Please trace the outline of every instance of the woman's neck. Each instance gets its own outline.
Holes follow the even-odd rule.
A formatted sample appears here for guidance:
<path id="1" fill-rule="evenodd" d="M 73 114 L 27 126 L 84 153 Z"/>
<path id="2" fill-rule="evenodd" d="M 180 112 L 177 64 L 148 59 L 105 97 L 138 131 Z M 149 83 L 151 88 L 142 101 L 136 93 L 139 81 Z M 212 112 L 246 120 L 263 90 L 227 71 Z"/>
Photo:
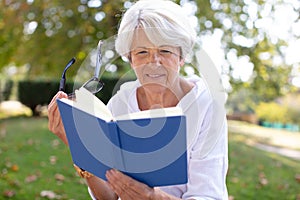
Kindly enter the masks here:
<path id="1" fill-rule="evenodd" d="M 159 108 L 172 107 L 176 106 L 183 97 L 192 89 L 193 85 L 193 84 L 184 80 L 185 81 L 180 81 L 177 86 L 175 86 L 172 88 L 162 88 L 159 90 L 154 90 L 150 87 L 154 87 L 153 86 L 147 87 L 149 86 L 142 86 L 137 89 L 137 97 L 138 103 L 140 110 L 146 110 Z"/>

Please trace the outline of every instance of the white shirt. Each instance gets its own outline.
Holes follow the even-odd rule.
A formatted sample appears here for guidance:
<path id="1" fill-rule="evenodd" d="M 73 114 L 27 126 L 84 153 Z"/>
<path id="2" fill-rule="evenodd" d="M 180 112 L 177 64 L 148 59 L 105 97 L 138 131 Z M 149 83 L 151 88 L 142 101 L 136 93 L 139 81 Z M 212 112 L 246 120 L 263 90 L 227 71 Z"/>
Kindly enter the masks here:
<path id="1" fill-rule="evenodd" d="M 215 102 L 212 97 L 203 80 L 199 78 L 191 80 L 196 85 L 192 90 L 181 99 L 177 106 L 181 107 L 186 117 L 187 124 L 188 168 L 188 184 L 160 187 L 160 189 L 174 196 L 184 199 L 194 199 L 198 200 L 207 199 L 220 199 L 224 200 L 228 199 L 226 184 L 226 177 L 228 166 L 228 153 L 227 130 L 227 124 L 225 116 L 220 116 L 222 120 L 216 121 L 214 114 Z M 134 81 L 123 84 L 117 94 L 112 97 L 107 106 L 111 111 L 114 116 L 140 111 L 138 105 L 136 95 L 136 91 L 140 84 L 138 81 Z M 92 198 L 94 198 L 89 189 Z"/>

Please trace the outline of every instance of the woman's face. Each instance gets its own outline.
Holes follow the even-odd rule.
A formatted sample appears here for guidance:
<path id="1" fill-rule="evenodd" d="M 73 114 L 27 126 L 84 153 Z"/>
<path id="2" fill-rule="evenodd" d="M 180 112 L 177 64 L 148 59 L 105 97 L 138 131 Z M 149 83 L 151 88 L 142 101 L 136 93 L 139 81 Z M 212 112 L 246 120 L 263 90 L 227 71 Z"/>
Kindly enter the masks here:
<path id="1" fill-rule="evenodd" d="M 151 43 L 142 29 L 137 29 L 133 39 L 132 49 L 130 53 L 131 59 L 131 65 L 135 72 L 140 82 L 143 86 L 148 88 L 154 91 L 158 91 L 163 89 L 168 88 L 172 89 L 176 84 L 176 81 L 179 81 L 179 68 L 183 65 L 183 61 L 180 56 L 180 48 L 178 47 L 166 45 L 156 46 L 152 43 Z"/>

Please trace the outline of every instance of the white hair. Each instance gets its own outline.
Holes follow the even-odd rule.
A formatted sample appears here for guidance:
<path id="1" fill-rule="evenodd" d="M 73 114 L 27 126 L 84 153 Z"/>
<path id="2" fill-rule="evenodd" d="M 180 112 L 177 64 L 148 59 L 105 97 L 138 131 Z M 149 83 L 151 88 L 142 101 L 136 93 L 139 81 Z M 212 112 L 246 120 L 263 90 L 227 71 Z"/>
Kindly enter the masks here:
<path id="1" fill-rule="evenodd" d="M 184 58 L 193 48 L 196 38 L 196 32 L 189 22 L 188 17 L 180 5 L 168 0 L 140 0 L 127 10 L 123 16 L 119 29 L 115 44 L 116 50 L 120 55 L 128 57 L 131 50 L 131 46 L 136 28 L 142 28 L 150 41 L 156 46 L 167 45 L 177 46 L 181 47 L 181 56 Z"/>

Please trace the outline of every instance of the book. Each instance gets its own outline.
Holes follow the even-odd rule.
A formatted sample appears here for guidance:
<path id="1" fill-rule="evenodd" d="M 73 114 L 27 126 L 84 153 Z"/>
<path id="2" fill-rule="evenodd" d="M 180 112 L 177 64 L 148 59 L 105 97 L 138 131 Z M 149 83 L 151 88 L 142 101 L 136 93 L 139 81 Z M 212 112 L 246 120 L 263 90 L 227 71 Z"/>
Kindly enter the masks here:
<path id="1" fill-rule="evenodd" d="M 187 163 L 186 140 L 186 118 L 179 107 L 156 109 L 138 112 L 120 116 L 113 116 L 105 104 L 91 93 L 84 88 L 75 91 L 76 97 L 75 101 L 67 99 L 56 99 L 68 141 L 73 162 L 81 168 L 105 180 L 106 180 L 105 174 L 107 170 L 114 168 L 135 179 L 146 184 L 151 187 L 181 184 L 187 183 Z"/>

